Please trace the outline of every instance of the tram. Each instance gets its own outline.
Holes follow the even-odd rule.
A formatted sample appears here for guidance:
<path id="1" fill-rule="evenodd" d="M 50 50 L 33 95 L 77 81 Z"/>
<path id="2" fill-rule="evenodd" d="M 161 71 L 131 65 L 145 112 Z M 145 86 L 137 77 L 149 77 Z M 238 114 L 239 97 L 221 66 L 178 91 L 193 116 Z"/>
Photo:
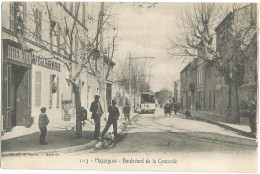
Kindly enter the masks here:
<path id="1" fill-rule="evenodd" d="M 155 96 L 154 92 L 150 91 L 146 91 L 146 92 L 141 93 L 141 112 L 144 113 L 153 113 L 154 115 L 155 111 L 155 107 L 156 105 L 155 100 Z"/>

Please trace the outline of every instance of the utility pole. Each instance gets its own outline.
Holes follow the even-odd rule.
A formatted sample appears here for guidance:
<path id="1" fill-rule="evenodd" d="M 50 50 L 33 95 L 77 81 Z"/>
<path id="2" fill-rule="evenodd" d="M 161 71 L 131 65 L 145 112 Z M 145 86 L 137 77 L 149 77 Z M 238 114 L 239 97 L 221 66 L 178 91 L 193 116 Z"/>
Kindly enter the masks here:
<path id="1" fill-rule="evenodd" d="M 129 101 L 130 103 L 129 103 L 131 107 L 131 79 L 132 63 L 132 60 L 135 59 L 152 59 L 155 57 L 145 57 L 147 56 L 141 57 L 131 57 L 131 52 L 129 52 L 129 59 L 128 57 L 129 61 Z M 150 77 L 149 79 L 149 84 L 150 82 Z M 151 72 L 150 73 L 151 75 Z"/>
<path id="2" fill-rule="evenodd" d="M 131 52 L 129 52 L 129 103 L 131 107 L 131 66 L 132 68 L 131 61 L 132 58 L 131 57 Z"/>

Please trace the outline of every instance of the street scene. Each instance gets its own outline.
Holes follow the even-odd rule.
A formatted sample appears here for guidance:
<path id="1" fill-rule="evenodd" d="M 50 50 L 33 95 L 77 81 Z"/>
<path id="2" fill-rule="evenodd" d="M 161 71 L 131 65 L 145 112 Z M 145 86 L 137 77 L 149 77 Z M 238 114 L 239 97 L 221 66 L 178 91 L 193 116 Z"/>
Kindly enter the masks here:
<path id="1" fill-rule="evenodd" d="M 3 168 L 30 169 L 73 169 L 96 170 L 131 170 L 197 172 L 257 172 L 258 144 L 258 92 L 258 61 L 257 55 L 258 45 L 257 34 L 259 30 L 258 17 L 258 3 L 194 3 L 122 2 L 2 2 L 2 53 L 1 152 L 1 164 Z M 52 158 L 53 166 L 43 166 L 44 161 Z M 17 161 L 24 161 L 17 165 L 13 165 Z"/>

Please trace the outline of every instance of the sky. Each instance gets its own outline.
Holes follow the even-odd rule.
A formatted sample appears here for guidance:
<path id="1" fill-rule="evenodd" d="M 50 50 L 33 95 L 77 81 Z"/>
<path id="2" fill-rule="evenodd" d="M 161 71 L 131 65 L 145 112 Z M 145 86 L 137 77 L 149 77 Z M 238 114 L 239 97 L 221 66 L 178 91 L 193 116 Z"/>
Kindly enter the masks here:
<path id="1" fill-rule="evenodd" d="M 117 59 L 125 59 L 129 56 L 129 52 L 131 52 L 131 57 L 133 57 L 133 61 L 143 62 L 146 61 L 146 72 L 149 76 L 149 71 L 151 66 L 151 80 L 150 85 L 152 90 L 155 91 L 165 88 L 173 90 L 173 81 L 178 80 L 180 75 L 179 73 L 185 66 L 188 63 L 181 60 L 175 60 L 169 59 L 168 54 L 167 47 L 170 37 L 174 37 L 178 33 L 179 29 L 178 23 L 179 17 L 178 18 L 179 11 L 183 4 L 177 3 L 160 3 L 151 8 L 139 7 L 137 3 L 119 3 L 114 7 L 118 15 L 118 34 L 120 38 L 117 49 Z M 134 57 L 144 57 L 150 56 L 155 58 L 151 60 L 139 59 L 134 59 Z"/>

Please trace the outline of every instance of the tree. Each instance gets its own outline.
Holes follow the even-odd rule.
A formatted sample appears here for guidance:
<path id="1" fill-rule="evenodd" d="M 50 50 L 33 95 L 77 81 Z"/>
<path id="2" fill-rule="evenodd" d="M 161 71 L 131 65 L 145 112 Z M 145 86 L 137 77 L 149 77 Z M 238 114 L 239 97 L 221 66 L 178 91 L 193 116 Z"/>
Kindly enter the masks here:
<path id="1" fill-rule="evenodd" d="M 163 89 L 157 92 L 156 93 L 156 98 L 158 102 L 161 106 L 165 105 L 165 102 L 166 104 L 171 97 L 171 93 L 173 93 L 167 89 Z"/>
<path id="2" fill-rule="evenodd" d="M 131 68 L 131 78 L 129 75 L 129 63 L 127 63 L 127 60 L 125 60 L 120 62 L 117 70 L 116 79 L 115 83 L 120 87 L 118 88 L 123 88 L 129 95 L 130 90 L 129 89 L 129 84 L 131 80 L 131 97 L 139 94 L 150 89 L 149 84 L 149 83 L 146 78 L 145 71 L 145 66 L 142 66 L 138 63 L 132 64 Z"/>
<path id="3" fill-rule="evenodd" d="M 34 39 L 41 45 L 42 49 L 48 52 L 50 57 L 49 59 L 54 59 L 63 63 L 68 71 L 68 75 L 66 79 L 71 85 L 75 94 L 76 116 L 76 137 L 82 137 L 81 112 L 80 85 L 80 75 L 86 71 L 92 74 L 97 80 L 99 85 L 102 86 L 104 82 L 108 77 L 110 73 L 110 67 L 108 68 L 104 76 L 98 67 L 98 62 L 103 62 L 104 57 L 103 43 L 103 32 L 110 30 L 116 31 L 116 27 L 111 25 L 112 19 L 111 21 L 112 16 L 111 11 L 113 6 L 112 2 L 107 4 L 101 3 L 100 9 L 93 4 L 91 6 L 83 2 L 71 2 L 71 4 L 58 2 L 57 3 L 51 2 L 38 2 L 34 3 L 30 3 L 30 8 L 32 13 L 28 12 L 25 19 L 32 23 L 31 27 L 20 25 L 21 30 L 17 35 L 18 40 L 23 45 L 23 49 L 27 49 L 26 42 L 23 33 L 26 33 L 28 39 Z M 112 42 L 108 52 L 111 52 L 110 57 L 105 56 L 111 61 L 114 55 L 116 35 L 112 35 Z M 43 15 L 44 13 L 44 17 L 48 16 L 48 18 L 44 20 L 51 26 L 47 29 L 42 31 L 42 25 Z M 86 8 L 92 8 L 91 13 L 87 13 Z M 83 15 L 82 23 L 79 20 L 79 15 Z M 91 26 L 92 31 L 86 27 L 85 23 Z M 40 54 L 40 50 L 35 51 L 35 54 Z M 16 24 L 22 23 L 21 18 Z M 58 49 L 61 54 L 56 54 Z M 57 10 L 60 7 L 61 11 Z M 68 6 L 68 5 L 70 5 L 70 10 Z M 43 37 L 47 35 L 48 37 Z"/>
<path id="4" fill-rule="evenodd" d="M 200 4 L 194 4 L 189 9 L 185 9 L 180 13 L 180 17 L 182 32 L 177 36 L 170 40 L 169 55 L 173 58 L 189 59 L 198 57 L 204 61 L 210 66 L 214 68 L 221 76 L 223 76 L 229 88 L 228 90 L 229 95 L 228 99 L 227 114 L 231 116 L 228 121 L 231 122 L 239 122 L 238 91 L 239 87 L 243 82 L 243 68 L 244 64 L 242 56 L 245 54 L 244 49 L 257 31 L 256 22 L 256 4 L 244 5 L 246 4 L 233 4 L 233 8 L 232 12 L 226 12 L 227 6 L 222 4 L 208 3 L 202 3 Z M 217 47 L 214 42 L 215 37 L 215 29 L 217 33 Z M 231 94 L 234 90 L 235 100 L 231 99 Z M 221 28 L 225 28 L 221 31 L 217 31 Z M 226 25 L 223 27 L 219 26 L 221 25 Z M 232 101 L 234 102 L 232 106 L 231 100 Z"/>

